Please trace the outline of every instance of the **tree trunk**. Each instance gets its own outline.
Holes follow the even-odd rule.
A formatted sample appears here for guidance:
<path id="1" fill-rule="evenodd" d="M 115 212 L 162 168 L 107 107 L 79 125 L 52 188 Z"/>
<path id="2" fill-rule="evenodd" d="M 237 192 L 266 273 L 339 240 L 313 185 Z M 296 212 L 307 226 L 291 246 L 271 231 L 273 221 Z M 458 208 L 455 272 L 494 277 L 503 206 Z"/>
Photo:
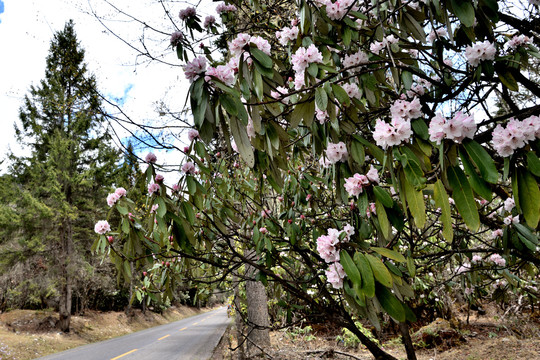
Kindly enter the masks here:
<path id="1" fill-rule="evenodd" d="M 70 268 L 70 263 L 72 259 L 73 246 L 72 239 L 72 235 L 71 220 L 65 219 L 61 231 L 62 242 L 61 255 L 62 276 L 63 280 L 60 297 L 59 306 L 59 321 L 58 326 L 60 330 L 66 333 L 70 331 L 70 326 L 72 303 L 72 278 Z"/>
<path id="2" fill-rule="evenodd" d="M 408 360 L 417 360 L 412 340 L 410 336 L 409 329 L 409 328 L 406 322 L 400 322 L 399 325 L 400 330 L 402 338 L 402 341 L 406 349 L 407 357 Z"/>
<path id="3" fill-rule="evenodd" d="M 266 289 L 260 281 L 250 280 L 246 280 L 246 290 L 248 326 L 247 347 L 248 356 L 251 357 L 263 353 L 264 349 L 270 345 L 269 328 L 269 320 Z M 253 266 L 246 265 L 246 277 L 249 279 L 254 279 L 256 274 L 256 270 Z M 255 258 L 255 251 L 252 250 L 246 253 L 247 258 Z"/>
<path id="4" fill-rule="evenodd" d="M 240 313 L 241 306 L 240 301 L 240 284 L 238 275 L 235 270 L 233 273 L 232 280 L 234 291 L 234 302 L 232 305 L 235 310 L 235 335 L 237 340 L 236 359 L 239 360 L 243 360 L 246 358 L 244 350 L 243 324 L 242 317 Z"/>

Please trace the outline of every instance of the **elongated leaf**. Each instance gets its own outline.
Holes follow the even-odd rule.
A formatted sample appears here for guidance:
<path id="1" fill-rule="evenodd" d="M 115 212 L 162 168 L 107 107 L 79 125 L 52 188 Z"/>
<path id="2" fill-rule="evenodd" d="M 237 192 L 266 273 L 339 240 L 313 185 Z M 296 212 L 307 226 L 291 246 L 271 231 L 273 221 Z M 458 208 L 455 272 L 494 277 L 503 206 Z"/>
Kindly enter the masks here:
<path id="1" fill-rule="evenodd" d="M 371 249 L 381 255 L 393 260 L 400 262 L 406 262 L 406 260 L 404 256 L 396 251 L 387 248 L 379 247 L 371 247 Z"/>
<path id="2" fill-rule="evenodd" d="M 391 288 L 393 282 L 392 277 L 389 271 L 382 261 L 374 256 L 370 254 L 364 254 L 365 257 L 368 261 L 371 267 L 374 276 L 377 281 L 386 287 Z"/>
<path id="3" fill-rule="evenodd" d="M 536 246 L 540 243 L 539 242 L 537 236 L 533 234 L 534 233 L 525 226 L 521 224 L 518 223 L 513 225 L 521 235 L 528 239 L 528 240 Z"/>
<path id="4" fill-rule="evenodd" d="M 232 116 L 237 116 L 238 114 L 238 109 L 236 105 L 236 103 L 233 97 L 227 94 L 221 94 L 219 98 L 221 104 L 226 111 Z"/>
<path id="5" fill-rule="evenodd" d="M 332 84 L 332 90 L 334 95 L 340 104 L 347 106 L 351 105 L 350 104 L 350 100 L 349 96 L 345 90 L 340 86 L 336 84 Z"/>
<path id="6" fill-rule="evenodd" d="M 325 111 L 327 107 L 328 103 L 328 96 L 326 92 L 323 87 L 318 87 L 315 92 L 315 103 L 318 109 Z"/>
<path id="7" fill-rule="evenodd" d="M 347 275 L 353 284 L 354 287 L 361 287 L 361 279 L 362 281 L 361 275 L 355 263 L 346 250 L 342 250 L 340 253 L 340 262 L 344 269 Z"/>
<path id="8" fill-rule="evenodd" d="M 397 321 L 402 322 L 406 320 L 406 315 L 402 303 L 392 294 L 390 290 L 383 286 L 376 286 L 376 292 L 377 298 L 385 312 L 386 312 L 393 318 Z"/>
<path id="9" fill-rule="evenodd" d="M 443 235 L 445 239 L 450 243 L 453 239 L 453 231 L 452 224 L 451 211 L 447 193 L 441 180 L 439 178 L 434 185 L 434 198 L 436 206 L 441 209 L 441 220 L 443 224 Z"/>
<path id="10" fill-rule="evenodd" d="M 255 159 L 252 147 L 248 137 L 246 127 L 235 117 L 230 117 L 230 126 L 233 137 L 238 148 L 240 154 L 243 160 L 247 163 L 249 167 L 253 167 L 255 163 Z"/>
<path id="11" fill-rule="evenodd" d="M 454 13 L 459 19 L 466 27 L 472 27 L 474 23 L 475 15 L 475 11 L 472 2 L 467 0 L 450 0 L 451 5 Z"/>
<path id="12" fill-rule="evenodd" d="M 461 169 L 457 167 L 448 167 L 447 175 L 449 183 L 453 190 L 452 194 L 456 207 L 468 228 L 473 231 L 477 231 L 480 225 L 480 223 L 478 211 L 471 187 L 465 175 Z"/>
<path id="13" fill-rule="evenodd" d="M 377 216 L 376 216 L 383 235 L 385 239 L 389 239 L 391 235 L 391 226 L 388 219 L 385 208 L 384 207 L 381 202 L 380 202 L 377 198 L 375 202 L 376 208 Z"/>
<path id="14" fill-rule="evenodd" d="M 527 163 L 529 171 L 533 174 L 538 177 L 540 177 L 540 160 L 536 154 L 531 151 L 527 153 Z"/>
<path id="15" fill-rule="evenodd" d="M 388 208 L 392 208 L 393 204 L 393 201 L 391 196 L 385 190 L 378 186 L 374 186 L 373 189 L 374 193 L 376 197 L 384 206 Z"/>
<path id="16" fill-rule="evenodd" d="M 353 140 L 351 144 L 351 155 L 354 161 L 360 165 L 363 165 L 365 161 L 365 153 L 364 146 L 359 142 L 355 140 Z"/>
<path id="17" fill-rule="evenodd" d="M 372 298 L 375 294 L 375 281 L 372 269 L 368 261 L 362 253 L 356 252 L 354 256 L 354 260 L 358 268 L 362 278 L 362 284 L 361 288 L 367 297 Z"/>
<path id="18" fill-rule="evenodd" d="M 157 211 L 157 215 L 161 217 L 164 217 L 167 211 L 167 207 L 165 202 L 163 198 L 162 197 L 158 197 L 157 196 L 156 201 L 158 205 Z"/>
<path id="19" fill-rule="evenodd" d="M 183 203 L 182 201 L 182 209 L 184 213 L 187 220 L 188 220 L 189 224 L 193 225 L 195 222 L 195 214 L 193 210 L 193 207 L 188 202 L 184 201 Z"/>
<path id="20" fill-rule="evenodd" d="M 528 225 L 533 229 L 537 227 L 540 216 L 540 191 L 535 178 L 528 170 L 521 169 L 518 173 L 519 201 L 523 214 Z"/>
<path id="21" fill-rule="evenodd" d="M 424 200 L 422 192 L 415 189 L 415 188 L 408 180 L 408 178 L 402 176 L 403 184 L 408 208 L 415 221 L 416 226 L 421 229 L 425 226 L 426 220 L 426 213 Z"/>
<path id="22" fill-rule="evenodd" d="M 471 186 L 475 193 L 476 193 L 483 198 L 489 201 L 492 199 L 492 192 L 484 180 L 478 176 L 474 167 L 466 154 L 463 154 L 460 150 L 460 155 L 465 172 L 469 177 L 469 181 Z"/>
<path id="23" fill-rule="evenodd" d="M 296 106 L 291 115 L 290 126 L 295 129 L 300 123 L 301 120 L 304 120 L 304 124 L 307 126 L 311 126 L 315 112 L 315 103 L 312 101 L 306 101 Z"/>
<path id="24" fill-rule="evenodd" d="M 473 140 L 465 139 L 463 144 L 470 158 L 479 170 L 481 175 L 484 180 L 490 183 L 496 184 L 498 180 L 499 175 L 493 160 L 489 154 L 480 144 Z"/>
<path id="25" fill-rule="evenodd" d="M 266 69 L 272 69 L 273 65 L 272 59 L 266 54 L 257 48 L 252 46 L 249 51 L 250 51 L 251 55 L 255 58 L 260 65 Z"/>

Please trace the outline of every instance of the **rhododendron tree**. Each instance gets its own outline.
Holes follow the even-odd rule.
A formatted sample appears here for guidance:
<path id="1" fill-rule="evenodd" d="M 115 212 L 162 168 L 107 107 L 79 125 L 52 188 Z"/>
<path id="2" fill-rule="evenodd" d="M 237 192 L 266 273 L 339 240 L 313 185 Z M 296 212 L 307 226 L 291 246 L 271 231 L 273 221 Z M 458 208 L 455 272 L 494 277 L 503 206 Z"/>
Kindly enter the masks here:
<path id="1" fill-rule="evenodd" d="M 219 269 L 216 276 L 225 276 L 228 270 L 246 264 L 257 269 L 260 282 L 279 284 L 288 298 L 279 304 L 289 314 L 295 311 L 291 304 L 301 304 L 306 311 L 350 329 L 377 358 L 393 358 L 355 327 L 354 317 L 364 318 L 380 329 L 379 315 L 388 316 L 399 323 L 409 359 L 415 358 L 406 324 L 417 320 L 408 303 L 417 297 L 419 270 L 431 278 L 460 279 L 468 297 L 478 288 L 497 281 L 493 292 L 522 288 L 533 284 L 539 266 L 537 229 L 540 217 L 540 145 L 538 127 L 540 86 L 532 80 L 526 70 L 531 59 L 540 57 L 534 25 L 539 16 L 537 5 L 523 2 L 520 16 L 498 1 L 389 2 L 300 0 L 293 4 L 274 2 L 228 2 L 218 6 L 222 24 L 213 24 L 221 35 L 221 44 L 227 43 L 224 55 L 214 55 L 206 42 L 192 53 L 179 56 L 190 84 L 189 103 L 200 139 L 190 145 L 182 168 L 183 176 L 172 197 L 163 188 L 149 191 L 149 201 L 159 205 L 144 229 L 124 221 L 121 231 L 129 242 L 136 238 L 155 258 L 183 256 L 183 266 L 196 260 Z M 154 278 L 145 279 L 146 288 L 167 293 L 169 269 L 153 265 Z M 190 18 L 192 39 L 196 43 L 201 19 L 184 11 L 183 21 Z M 519 108 L 510 94 L 526 90 L 532 99 Z M 231 17 L 230 5 L 242 10 L 248 15 Z M 153 161 L 149 159 L 148 182 L 155 176 Z M 265 28 L 249 26 L 250 21 L 269 25 Z M 494 107 L 495 98 L 509 106 Z M 245 256 L 254 249 L 257 256 Z"/>

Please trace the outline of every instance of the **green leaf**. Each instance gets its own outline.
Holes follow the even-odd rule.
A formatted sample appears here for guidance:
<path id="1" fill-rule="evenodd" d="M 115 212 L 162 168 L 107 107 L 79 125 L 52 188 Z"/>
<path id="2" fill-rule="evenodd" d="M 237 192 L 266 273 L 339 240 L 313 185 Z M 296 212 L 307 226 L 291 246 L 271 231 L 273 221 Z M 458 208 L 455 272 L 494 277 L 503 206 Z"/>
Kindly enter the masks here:
<path id="1" fill-rule="evenodd" d="M 429 138 L 429 131 L 428 127 L 425 122 L 422 118 L 418 118 L 413 120 L 412 119 L 411 124 L 412 128 L 417 135 L 422 139 L 424 140 L 428 140 Z"/>
<path id="2" fill-rule="evenodd" d="M 361 288 L 367 297 L 372 298 L 375 294 L 375 281 L 372 269 L 368 261 L 362 253 L 356 252 L 354 256 L 354 260 L 359 271 L 361 275 L 362 280 L 362 284 Z"/>
<path id="3" fill-rule="evenodd" d="M 408 12 L 404 12 L 404 15 L 403 20 L 410 34 L 412 34 L 414 38 L 415 38 L 421 42 L 424 43 L 426 42 L 425 31 L 415 18 L 410 14 Z"/>
<path id="4" fill-rule="evenodd" d="M 344 269 L 346 274 L 352 282 L 355 287 L 360 287 L 362 278 L 360 273 L 356 265 L 353 260 L 350 256 L 347 251 L 343 250 L 340 253 L 340 262 Z"/>
<path id="5" fill-rule="evenodd" d="M 540 177 L 540 160 L 537 155 L 534 152 L 530 151 L 527 154 L 527 166 L 529 171 L 533 174 L 538 177 Z"/>
<path id="6" fill-rule="evenodd" d="M 443 236 L 448 242 L 452 242 L 453 238 L 453 231 L 452 224 L 451 211 L 447 193 L 441 180 L 439 178 L 434 185 L 434 198 L 436 206 L 441 209 L 441 220 L 443 224 Z"/>
<path id="7" fill-rule="evenodd" d="M 350 100 L 349 96 L 345 90 L 341 86 L 336 84 L 332 84 L 331 86 L 333 94 L 340 104 L 347 106 L 351 105 L 350 104 Z"/>
<path id="8" fill-rule="evenodd" d="M 157 215 L 160 217 L 164 217 L 167 212 L 167 207 L 165 202 L 163 198 L 162 197 L 158 197 L 157 196 L 156 201 L 158 205 L 157 211 Z"/>
<path id="9" fill-rule="evenodd" d="M 192 206 L 188 202 L 184 201 L 180 204 L 182 205 L 182 209 L 189 223 L 193 225 L 195 222 L 195 214 Z"/>
<path id="10" fill-rule="evenodd" d="M 522 224 L 516 223 L 518 224 L 513 224 L 513 225 L 520 234 L 536 246 L 540 243 L 539 242 L 537 236 L 533 234 L 533 232 L 524 225 Z"/>
<path id="11" fill-rule="evenodd" d="M 307 101 L 297 105 L 293 111 L 291 115 L 290 126 L 295 129 L 300 123 L 301 120 L 304 120 L 304 124 L 309 127 L 313 120 L 315 113 L 315 101 Z"/>
<path id="12" fill-rule="evenodd" d="M 266 69 L 272 69 L 273 67 L 273 63 L 271 58 L 265 53 L 260 50 L 256 47 L 255 46 L 251 46 L 249 51 L 259 64 Z"/>
<path id="13" fill-rule="evenodd" d="M 354 139 L 351 143 L 351 154 L 352 158 L 356 163 L 360 165 L 360 166 L 364 164 L 365 160 L 365 153 L 364 146 L 359 142 L 355 140 Z"/>
<path id="14" fill-rule="evenodd" d="M 392 294 L 390 290 L 383 286 L 376 286 L 376 294 L 379 301 L 383 309 L 393 318 L 397 321 L 402 322 L 406 321 L 406 315 L 402 303 Z"/>
<path id="15" fill-rule="evenodd" d="M 481 175 L 484 180 L 490 183 L 495 184 L 498 182 L 499 174 L 493 160 L 489 154 L 480 144 L 473 140 L 466 139 L 462 142 L 470 158 L 479 170 Z"/>
<path id="16" fill-rule="evenodd" d="M 528 225 L 533 229 L 537 227 L 540 216 L 540 192 L 537 181 L 529 171 L 521 169 L 518 172 L 519 201 L 523 214 Z"/>
<path id="17" fill-rule="evenodd" d="M 246 127 L 235 117 L 230 117 L 230 126 L 233 137 L 238 148 L 240 154 L 243 160 L 247 163 L 249 167 L 253 167 L 255 163 L 255 159 L 253 150 L 249 139 L 247 133 Z"/>
<path id="18" fill-rule="evenodd" d="M 381 255 L 393 260 L 400 262 L 406 262 L 406 260 L 404 256 L 398 252 L 387 248 L 381 247 L 370 247 L 370 249 L 376 252 Z"/>
<path id="19" fill-rule="evenodd" d="M 408 180 L 408 178 L 401 176 L 405 193 L 405 197 L 407 202 L 407 206 L 409 210 L 415 221 L 416 226 L 421 229 L 425 226 L 426 220 L 426 213 L 424 200 L 422 192 L 415 189 L 415 188 Z"/>
<path id="20" fill-rule="evenodd" d="M 484 180 L 478 176 L 474 167 L 467 156 L 460 151 L 460 155 L 465 172 L 469 177 L 469 181 L 471 186 L 476 193 L 483 198 L 487 200 L 492 200 L 492 192 Z"/>
<path id="21" fill-rule="evenodd" d="M 465 175 L 461 169 L 460 167 L 448 167 L 447 173 L 449 184 L 452 188 L 453 192 L 452 193 L 457 209 L 469 229 L 475 232 L 479 229 L 480 223 L 478 211 L 471 187 Z"/>
<path id="22" fill-rule="evenodd" d="M 383 189 L 379 186 L 374 186 L 373 189 L 375 196 L 384 206 L 388 208 L 392 208 L 393 206 L 393 200 L 389 193 Z"/>
<path id="23" fill-rule="evenodd" d="M 233 97 L 227 94 L 221 94 L 219 98 L 221 104 L 226 111 L 232 116 L 237 116 L 238 114 L 238 109 L 236 105 L 236 103 Z"/>
<path id="24" fill-rule="evenodd" d="M 315 103 L 318 109 L 325 111 L 327 107 L 328 103 L 328 97 L 326 92 L 323 87 L 318 87 L 315 91 Z"/>
<path id="25" fill-rule="evenodd" d="M 375 202 L 376 208 L 376 213 L 377 213 L 376 217 L 380 226 L 382 234 L 383 235 L 385 239 L 389 239 L 391 235 L 391 226 L 387 216 L 386 211 L 382 203 L 381 203 L 377 198 Z"/>
<path id="26" fill-rule="evenodd" d="M 410 256 L 408 256 L 407 259 L 407 269 L 411 277 L 414 277 L 416 273 L 416 269 L 414 259 Z"/>
<path id="27" fill-rule="evenodd" d="M 197 188 L 196 181 L 193 177 L 194 176 L 186 176 L 186 182 L 188 190 L 188 193 L 189 191 L 190 195 L 194 195 L 196 192 Z"/>
<path id="28" fill-rule="evenodd" d="M 473 5 L 471 1 L 467 0 L 450 0 L 451 5 L 454 13 L 459 19 L 466 27 L 472 27 L 474 23 L 475 13 Z"/>
<path id="29" fill-rule="evenodd" d="M 512 75 L 510 71 L 501 71 L 497 71 L 498 76 L 502 83 L 505 87 L 512 91 L 519 91 L 519 86 L 513 75 Z M 506 69 L 506 66 L 504 66 L 503 69 Z"/>
<path id="30" fill-rule="evenodd" d="M 373 272 L 373 274 L 376 280 L 383 285 L 391 289 L 393 281 L 392 277 L 389 271 L 382 261 L 378 258 L 370 254 L 365 254 L 364 256 L 368 261 Z"/>

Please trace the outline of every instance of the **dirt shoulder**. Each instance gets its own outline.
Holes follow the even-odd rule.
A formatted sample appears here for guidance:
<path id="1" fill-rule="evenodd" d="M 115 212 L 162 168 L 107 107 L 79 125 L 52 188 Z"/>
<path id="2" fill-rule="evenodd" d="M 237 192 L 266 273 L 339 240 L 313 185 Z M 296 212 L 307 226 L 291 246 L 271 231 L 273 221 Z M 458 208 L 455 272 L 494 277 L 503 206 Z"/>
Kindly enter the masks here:
<path id="1" fill-rule="evenodd" d="M 62 333 L 53 327 L 58 313 L 49 311 L 16 310 L 0 314 L 0 360 L 24 360 L 33 359 L 79 346 L 112 338 L 155 326 L 183 319 L 212 309 L 199 309 L 188 307 L 172 307 L 160 314 L 148 311 L 144 314 L 136 309 L 133 316 L 128 318 L 124 312 L 106 312 L 88 311 L 82 316 L 72 316 L 71 332 L 67 334 Z"/>

